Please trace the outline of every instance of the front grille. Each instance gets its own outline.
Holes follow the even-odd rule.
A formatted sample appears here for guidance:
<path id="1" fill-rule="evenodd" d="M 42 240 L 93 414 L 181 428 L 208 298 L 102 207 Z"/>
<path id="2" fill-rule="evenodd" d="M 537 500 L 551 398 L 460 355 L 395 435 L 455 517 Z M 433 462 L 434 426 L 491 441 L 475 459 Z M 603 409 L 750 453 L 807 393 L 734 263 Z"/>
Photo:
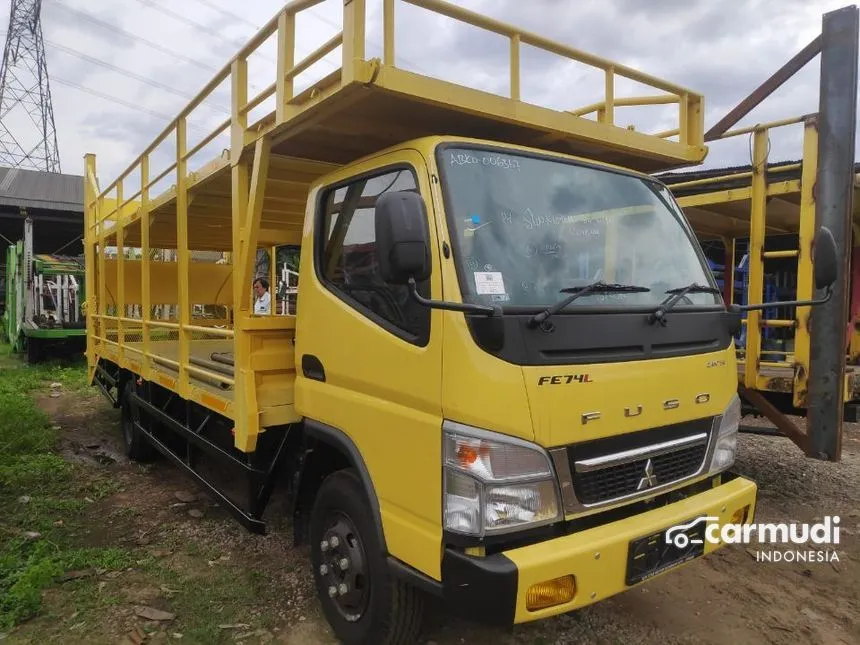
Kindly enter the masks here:
<path id="1" fill-rule="evenodd" d="M 637 493 L 639 484 L 645 476 L 648 459 L 641 459 L 636 461 L 621 464 L 590 472 L 575 472 L 573 476 L 574 492 L 581 503 L 592 504 Z M 655 486 L 669 483 L 695 474 L 703 462 L 707 449 L 707 443 L 702 443 L 650 458 Z"/>
<path id="2" fill-rule="evenodd" d="M 575 498 L 581 504 L 592 505 L 637 494 L 693 476 L 700 470 L 706 456 L 714 417 L 710 417 L 567 446 L 567 453 Z M 649 480 L 651 485 L 639 488 L 644 479 Z"/>

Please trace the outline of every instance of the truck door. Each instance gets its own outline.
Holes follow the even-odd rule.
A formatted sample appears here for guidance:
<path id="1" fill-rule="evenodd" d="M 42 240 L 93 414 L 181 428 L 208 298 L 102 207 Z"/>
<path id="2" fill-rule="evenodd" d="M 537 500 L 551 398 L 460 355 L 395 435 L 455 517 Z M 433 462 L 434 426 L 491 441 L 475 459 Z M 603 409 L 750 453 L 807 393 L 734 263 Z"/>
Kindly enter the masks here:
<path id="1" fill-rule="evenodd" d="M 387 284 L 379 276 L 375 247 L 375 202 L 381 194 L 391 191 L 420 191 L 429 207 L 433 272 L 428 284 L 418 285 L 424 296 L 440 298 L 442 292 L 427 170 L 422 156 L 415 151 L 402 151 L 350 169 L 318 192 L 312 208 L 313 226 L 306 226 L 300 265 L 301 287 L 297 309 L 296 410 L 306 418 L 323 423 L 349 438 L 365 464 L 378 500 L 388 552 L 430 575 L 439 578 L 439 547 L 441 536 L 441 313 L 421 306 L 408 295 L 407 286 Z"/>

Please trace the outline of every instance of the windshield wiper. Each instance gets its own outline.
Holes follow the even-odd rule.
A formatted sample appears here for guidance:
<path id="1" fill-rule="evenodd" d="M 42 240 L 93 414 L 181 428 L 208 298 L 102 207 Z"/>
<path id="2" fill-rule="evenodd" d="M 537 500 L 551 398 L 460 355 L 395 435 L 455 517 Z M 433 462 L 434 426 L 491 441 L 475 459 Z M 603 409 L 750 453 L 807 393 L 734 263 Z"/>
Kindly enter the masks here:
<path id="1" fill-rule="evenodd" d="M 693 283 L 684 287 L 673 288 L 666 291 L 670 296 L 660 303 L 656 310 L 650 314 L 648 318 L 649 324 L 653 324 L 657 322 L 664 326 L 666 325 L 665 315 L 688 293 L 704 293 L 721 294 L 719 289 L 696 283 Z"/>
<path id="2" fill-rule="evenodd" d="M 528 326 L 532 328 L 544 322 L 550 317 L 578 298 L 591 293 L 624 293 L 649 292 L 650 288 L 633 285 L 610 283 L 606 283 L 598 281 L 582 287 L 572 287 L 561 289 L 560 292 L 565 293 L 571 293 L 572 295 L 556 303 L 545 310 L 534 315 L 529 321 Z"/>

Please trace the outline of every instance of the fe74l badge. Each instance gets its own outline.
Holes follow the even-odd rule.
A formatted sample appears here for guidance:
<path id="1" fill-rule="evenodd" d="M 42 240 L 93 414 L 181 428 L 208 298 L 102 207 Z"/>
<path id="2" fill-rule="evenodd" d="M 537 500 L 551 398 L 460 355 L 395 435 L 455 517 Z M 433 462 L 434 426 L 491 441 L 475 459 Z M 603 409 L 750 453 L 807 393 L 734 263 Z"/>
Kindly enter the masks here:
<path id="1" fill-rule="evenodd" d="M 538 384 L 539 386 L 550 385 L 559 385 L 575 383 L 589 383 L 593 382 L 589 373 L 581 373 L 579 374 L 556 375 L 552 376 L 543 376 L 539 377 Z"/>

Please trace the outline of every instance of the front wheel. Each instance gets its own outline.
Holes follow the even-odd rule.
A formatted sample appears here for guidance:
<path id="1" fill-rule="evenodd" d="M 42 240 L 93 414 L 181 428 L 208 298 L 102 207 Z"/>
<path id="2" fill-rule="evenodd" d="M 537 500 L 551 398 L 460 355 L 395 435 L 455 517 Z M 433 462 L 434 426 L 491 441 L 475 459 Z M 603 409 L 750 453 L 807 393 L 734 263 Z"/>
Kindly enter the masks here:
<path id="1" fill-rule="evenodd" d="M 325 615 L 339 640 L 349 645 L 398 645 L 417 642 L 423 620 L 423 598 L 420 591 L 391 575 L 373 524 L 373 515 L 360 479 L 353 469 L 336 471 L 325 479 L 316 496 L 310 518 L 311 557 L 317 592 Z"/>

